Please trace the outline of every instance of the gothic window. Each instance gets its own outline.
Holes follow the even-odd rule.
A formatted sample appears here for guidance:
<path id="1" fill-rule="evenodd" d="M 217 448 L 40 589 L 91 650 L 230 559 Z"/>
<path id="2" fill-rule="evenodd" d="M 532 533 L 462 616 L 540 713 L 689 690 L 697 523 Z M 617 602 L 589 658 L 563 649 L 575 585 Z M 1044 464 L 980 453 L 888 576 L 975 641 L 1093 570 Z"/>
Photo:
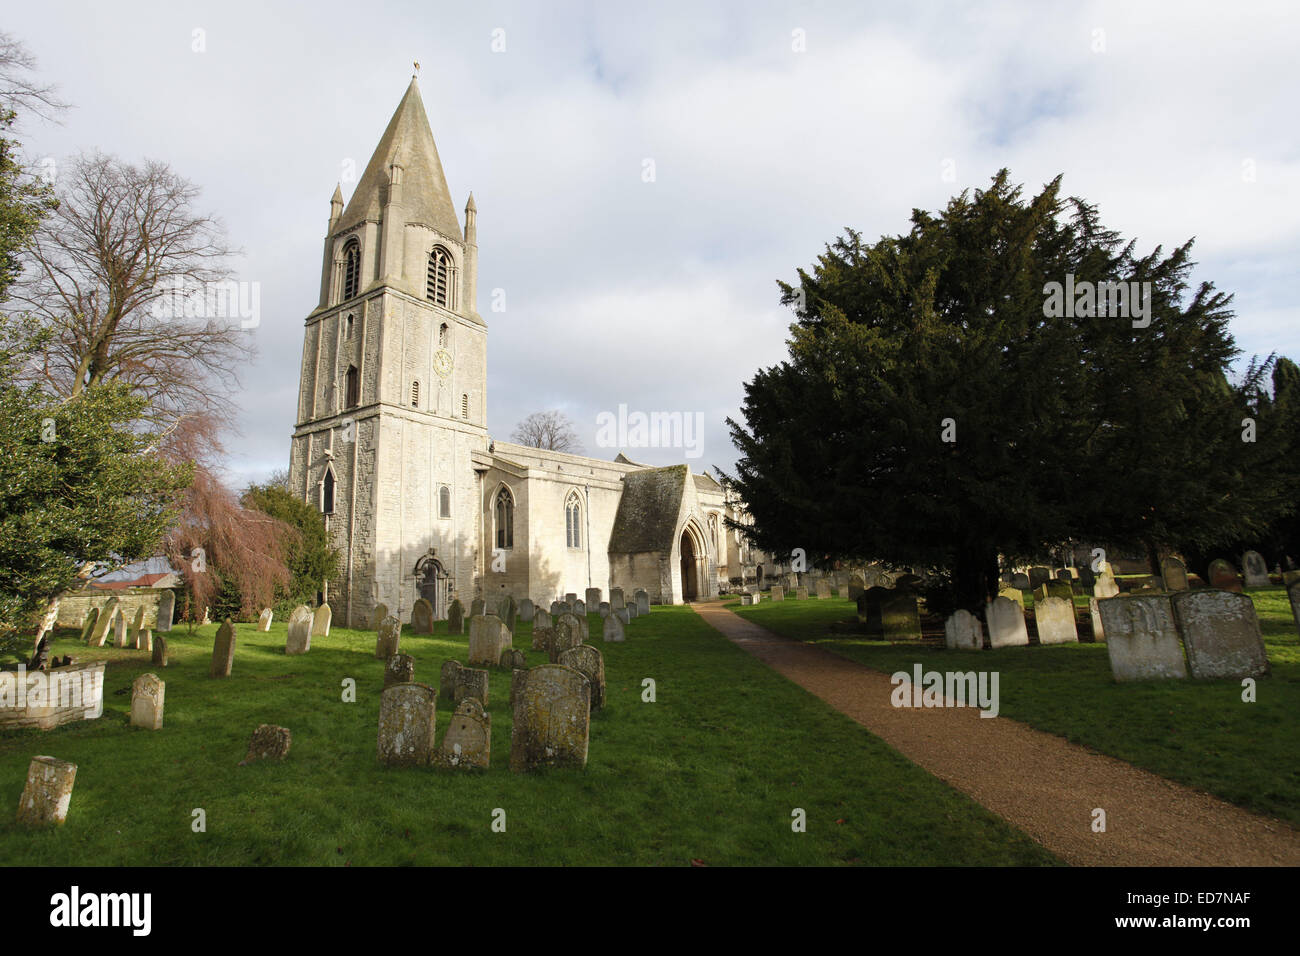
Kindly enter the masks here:
<path id="1" fill-rule="evenodd" d="M 440 487 L 439 494 L 439 518 L 450 518 L 451 514 L 451 497 L 449 488 L 445 485 Z"/>
<path id="2" fill-rule="evenodd" d="M 359 242 L 354 238 L 346 243 L 344 249 L 343 293 L 342 300 L 346 301 L 356 296 L 359 290 L 361 259 Z"/>
<path id="3" fill-rule="evenodd" d="M 716 513 L 709 513 L 708 522 L 710 538 L 716 551 L 720 550 L 718 535 L 718 518 Z"/>
<path id="4" fill-rule="evenodd" d="M 349 408 L 356 407 L 359 403 L 359 374 L 356 366 L 349 366 L 346 375 L 346 403 L 345 407 Z"/>
<path id="5" fill-rule="evenodd" d="M 349 340 L 352 338 L 354 325 L 354 315 L 348 315 L 346 321 L 346 329 L 345 338 Z"/>
<path id="6" fill-rule="evenodd" d="M 454 308 L 454 294 L 455 268 L 454 261 L 449 251 L 441 246 L 435 246 L 429 256 L 427 271 L 426 296 L 429 301 L 448 309 Z"/>
<path id="7" fill-rule="evenodd" d="M 566 520 L 566 543 L 568 548 L 581 548 L 581 511 L 580 500 L 576 492 L 571 492 L 565 504 Z"/>
<path id="8" fill-rule="evenodd" d="M 448 341 L 448 333 L 449 331 L 447 323 L 442 323 L 439 330 L 438 344 L 440 348 L 446 348 Z"/>
<path id="9" fill-rule="evenodd" d="M 335 488 L 336 484 L 332 466 L 327 466 L 321 485 L 320 498 L 320 506 L 322 514 L 330 515 L 334 513 L 335 507 Z"/>
<path id="10" fill-rule="evenodd" d="M 462 394 L 461 415 L 462 419 L 468 420 L 469 416 L 469 399 L 468 394 Z"/>
<path id="11" fill-rule="evenodd" d="M 416 408 L 420 407 L 419 401 L 420 397 L 420 384 L 418 380 L 412 382 L 411 387 L 410 401 L 411 407 Z"/>
<path id="12" fill-rule="evenodd" d="M 495 509 L 495 548 L 503 550 L 513 548 L 513 512 L 514 506 L 513 497 L 508 488 L 503 486 L 496 496 Z"/>

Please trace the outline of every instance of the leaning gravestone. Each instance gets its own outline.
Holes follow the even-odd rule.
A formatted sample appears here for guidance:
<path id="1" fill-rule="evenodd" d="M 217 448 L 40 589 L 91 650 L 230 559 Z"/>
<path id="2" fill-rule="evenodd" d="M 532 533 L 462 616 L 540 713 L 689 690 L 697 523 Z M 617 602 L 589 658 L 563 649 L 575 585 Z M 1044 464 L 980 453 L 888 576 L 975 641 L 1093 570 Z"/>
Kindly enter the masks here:
<path id="1" fill-rule="evenodd" d="M 156 629 L 161 632 L 170 632 L 173 622 L 175 599 L 175 593 L 170 590 L 164 590 L 160 596 L 156 617 Z"/>
<path id="2" fill-rule="evenodd" d="M 548 650 L 549 659 L 553 663 L 557 662 L 559 654 L 564 651 L 582 644 L 584 639 L 581 627 L 574 615 L 564 614 L 558 619 Z"/>
<path id="3" fill-rule="evenodd" d="M 1186 567 L 1182 561 L 1175 557 L 1170 556 L 1161 560 L 1161 579 L 1164 590 L 1170 592 L 1187 590 L 1189 586 Z"/>
<path id="4" fill-rule="evenodd" d="M 286 758 L 291 746 L 291 734 L 289 729 L 275 725 L 263 724 L 257 727 L 251 737 L 247 753 L 240 765 L 246 765 L 257 760 L 282 760 Z"/>
<path id="5" fill-rule="evenodd" d="M 1089 597 L 1089 614 L 1091 622 L 1094 642 L 1105 642 L 1104 627 L 1101 618 L 1099 607 L 1099 599 L 1095 597 Z"/>
<path id="6" fill-rule="evenodd" d="M 610 615 L 604 618 L 602 638 L 606 642 L 625 642 L 625 628 L 623 623 L 614 615 Z"/>
<path id="7" fill-rule="evenodd" d="M 523 675 L 517 688 L 513 716 L 510 767 L 513 772 L 526 772 L 540 766 L 585 768 L 588 752 L 591 688 L 589 679 L 577 669 L 557 664 L 547 664 L 519 672 Z"/>
<path id="8" fill-rule="evenodd" d="M 590 704 L 591 710 L 603 709 L 606 693 L 606 684 L 603 657 L 599 649 L 585 644 L 560 652 L 556 663 L 573 668 L 583 673 L 589 679 L 591 689 Z"/>
<path id="9" fill-rule="evenodd" d="M 945 646 L 951 650 L 981 650 L 983 646 L 983 632 L 981 623 L 975 615 L 964 609 L 959 609 L 945 621 Z"/>
<path id="10" fill-rule="evenodd" d="M 266 607 L 259 616 L 258 627 L 258 632 L 268 632 L 274 617 L 272 609 Z"/>
<path id="11" fill-rule="evenodd" d="M 650 605 L 648 592 L 643 589 L 638 589 L 635 593 L 635 603 L 636 617 L 650 614 Z"/>
<path id="12" fill-rule="evenodd" d="M 398 654 L 389 658 L 385 665 L 384 682 L 384 689 L 395 684 L 410 683 L 414 681 L 415 659 L 407 654 Z"/>
<path id="13" fill-rule="evenodd" d="M 1174 618 L 1186 649 L 1188 667 L 1193 678 L 1205 679 L 1261 677 L 1269 673 L 1270 669 L 1254 604 L 1249 596 L 1231 592 L 1205 589 L 1177 594 L 1171 600 Z"/>
<path id="14" fill-rule="evenodd" d="M 386 604 L 381 602 L 375 606 L 370 618 L 371 625 L 377 630 L 379 626 L 389 615 L 389 610 Z"/>
<path id="15" fill-rule="evenodd" d="M 117 648 L 124 648 L 127 646 L 126 635 L 127 627 L 124 610 L 120 609 L 115 613 L 113 626 L 115 638 L 114 643 Z"/>
<path id="16" fill-rule="evenodd" d="M 153 674 L 145 674 L 136 678 L 132 685 L 132 699 L 129 723 L 133 726 L 151 730 L 160 730 L 163 725 L 165 689 L 165 683 Z"/>
<path id="17" fill-rule="evenodd" d="M 153 646 L 151 662 L 154 666 L 165 668 L 168 666 L 168 649 L 166 636 L 161 633 L 155 636 Z"/>
<path id="18" fill-rule="evenodd" d="M 624 593 L 624 589 L 620 587 L 611 588 L 610 597 L 611 610 L 618 610 L 626 606 Z"/>
<path id="19" fill-rule="evenodd" d="M 414 682 L 391 685 L 382 692 L 378 730 L 377 753 L 379 762 L 391 767 L 425 766 L 431 762 L 435 745 L 436 707 L 437 691 L 424 684 Z"/>
<path id="20" fill-rule="evenodd" d="M 512 596 L 507 596 L 501 603 L 501 613 L 499 614 L 507 630 L 512 634 L 515 628 L 517 615 L 517 603 Z"/>
<path id="21" fill-rule="evenodd" d="M 1118 681 L 1182 678 L 1187 676 L 1186 664 L 1174 620 L 1169 595 L 1154 593 L 1117 596 L 1097 601 L 1113 676 Z"/>
<path id="22" fill-rule="evenodd" d="M 286 630 L 286 637 L 285 654 L 291 656 L 304 654 L 309 651 L 314 628 L 314 619 L 313 615 L 306 606 L 298 606 L 291 615 Z"/>
<path id="23" fill-rule="evenodd" d="M 1025 603 L 1024 592 L 1021 590 L 1012 586 L 1003 586 L 999 588 L 998 596 L 1002 597 L 1006 597 L 1018 603 L 1023 609 Z"/>
<path id="24" fill-rule="evenodd" d="M 63 824 L 66 819 L 77 771 L 76 764 L 49 756 L 35 756 L 30 763 L 26 783 L 21 796 L 16 821 L 23 826 L 40 827 Z"/>
<path id="25" fill-rule="evenodd" d="M 1216 559 L 1210 563 L 1208 571 L 1209 585 L 1212 588 L 1240 593 L 1242 589 L 1241 579 L 1237 574 L 1235 568 L 1227 561 L 1223 559 Z"/>
<path id="26" fill-rule="evenodd" d="M 312 637 L 328 637 L 332 618 L 332 607 L 326 603 L 316 608 L 313 614 L 311 632 Z"/>
<path id="27" fill-rule="evenodd" d="M 236 642 L 235 628 L 228 618 L 220 627 L 215 638 L 210 670 L 210 678 L 225 678 L 230 676 L 232 670 L 234 653 Z"/>
<path id="28" fill-rule="evenodd" d="M 82 643 L 88 643 L 95 628 L 100 613 L 98 608 L 93 607 L 89 609 L 80 637 Z"/>
<path id="29" fill-rule="evenodd" d="M 459 599 L 454 599 L 448 609 L 448 622 L 449 634 L 464 634 L 464 608 Z"/>
<path id="30" fill-rule="evenodd" d="M 1034 611 L 1039 645 L 1049 645 L 1069 643 L 1078 641 L 1073 602 L 1060 597 L 1050 596 L 1042 600 L 1036 600 Z"/>
<path id="31" fill-rule="evenodd" d="M 401 623 L 395 616 L 389 615 L 381 623 L 377 633 L 376 652 L 376 658 L 385 661 L 399 653 L 401 632 Z"/>
<path id="32" fill-rule="evenodd" d="M 881 622 L 885 637 L 890 640 L 920 640 L 922 635 L 916 596 L 911 593 L 897 593 L 881 604 Z"/>
<path id="33" fill-rule="evenodd" d="M 625 607 L 615 610 L 613 615 L 617 618 L 625 625 L 629 624 L 634 606 L 625 606 Z"/>
<path id="34" fill-rule="evenodd" d="M 146 629 L 144 625 L 146 608 L 142 605 L 137 608 L 128 636 L 127 643 L 128 646 L 137 650 L 141 650 L 146 649 L 143 644 L 143 640 Z"/>
<path id="35" fill-rule="evenodd" d="M 990 648 L 995 649 L 1011 646 L 1028 645 L 1028 636 L 1025 618 L 1022 608 L 1017 602 L 1005 597 L 999 597 L 986 606 L 986 619 Z"/>
<path id="36" fill-rule="evenodd" d="M 577 626 L 583 640 L 586 640 L 589 636 L 589 626 L 588 621 L 585 615 L 582 616 L 573 614 L 568 615 Z M 562 618 L 566 616 L 562 615 Z"/>
<path id="37" fill-rule="evenodd" d="M 512 645 L 511 635 L 500 618 L 494 614 L 470 618 L 470 626 L 468 660 L 469 664 L 493 667 L 498 666 L 501 656 L 501 652 Z"/>
<path id="38" fill-rule="evenodd" d="M 490 761 L 491 727 L 490 716 L 475 698 L 467 698 L 457 704 L 439 751 L 439 763 L 444 767 L 453 769 L 488 768 Z"/>
<path id="39" fill-rule="evenodd" d="M 1267 586 L 1271 583 L 1268 572 L 1267 563 L 1259 552 L 1251 550 L 1244 553 L 1242 564 L 1245 581 L 1245 586 L 1253 588 Z"/>
<path id="40" fill-rule="evenodd" d="M 519 620 L 527 623 L 534 621 L 535 611 L 535 606 L 531 599 L 525 598 L 519 602 L 517 614 Z"/>
<path id="41" fill-rule="evenodd" d="M 411 623 L 413 632 L 417 634 L 433 634 L 434 611 L 431 604 L 427 599 L 419 598 L 414 602 L 411 615 Z"/>

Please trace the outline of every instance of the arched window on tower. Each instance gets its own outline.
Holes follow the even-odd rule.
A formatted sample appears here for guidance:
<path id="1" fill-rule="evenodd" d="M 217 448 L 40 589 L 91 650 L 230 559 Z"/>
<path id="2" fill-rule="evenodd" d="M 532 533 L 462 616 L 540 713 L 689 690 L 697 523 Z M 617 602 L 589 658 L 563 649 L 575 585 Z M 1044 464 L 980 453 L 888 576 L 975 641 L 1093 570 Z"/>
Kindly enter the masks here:
<path id="1" fill-rule="evenodd" d="M 438 344 L 440 348 L 445 348 L 448 343 L 448 337 L 449 329 L 447 323 L 442 323 L 439 330 Z"/>
<path id="2" fill-rule="evenodd" d="M 495 509 L 495 548 L 503 550 L 513 548 L 513 515 L 514 501 L 509 489 L 503 486 L 496 496 Z"/>
<path id="3" fill-rule="evenodd" d="M 360 245 L 358 239 L 352 238 L 345 244 L 343 256 L 343 288 L 342 301 L 348 300 L 356 296 L 359 290 L 359 286 L 361 262 Z"/>
<path id="4" fill-rule="evenodd" d="M 566 517 L 566 543 L 568 548 L 581 548 L 582 544 L 581 523 L 581 505 L 580 500 L 576 492 L 571 492 L 566 501 L 565 507 Z"/>
<path id="5" fill-rule="evenodd" d="M 359 374 L 356 366 L 349 366 L 346 375 L 346 408 L 352 408 L 358 406 L 360 397 L 359 390 Z"/>
<path id="6" fill-rule="evenodd" d="M 451 518 L 451 496 L 448 486 L 442 485 L 439 491 L 439 518 Z"/>
<path id="7" fill-rule="evenodd" d="M 348 314 L 346 321 L 346 331 L 345 338 L 349 340 L 352 338 L 354 326 L 354 315 Z"/>
<path id="8" fill-rule="evenodd" d="M 333 514 L 335 510 L 335 496 L 336 482 L 332 467 L 328 465 L 321 483 L 320 496 L 320 507 L 322 514 L 329 515 Z"/>
<path id="9" fill-rule="evenodd" d="M 448 250 L 440 246 L 435 246 L 428 259 L 426 293 L 427 299 L 435 304 L 448 309 L 454 309 L 455 271 L 454 260 Z"/>

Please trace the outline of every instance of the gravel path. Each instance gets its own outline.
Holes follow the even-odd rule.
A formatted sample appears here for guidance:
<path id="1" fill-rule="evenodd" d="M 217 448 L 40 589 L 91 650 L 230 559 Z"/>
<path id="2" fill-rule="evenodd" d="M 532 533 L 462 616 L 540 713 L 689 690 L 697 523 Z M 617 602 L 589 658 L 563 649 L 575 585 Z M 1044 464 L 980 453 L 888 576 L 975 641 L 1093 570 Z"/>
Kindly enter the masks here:
<path id="1" fill-rule="evenodd" d="M 1131 765 L 1003 717 L 981 718 L 975 708 L 896 708 L 890 704 L 891 677 L 808 644 L 785 639 L 714 604 L 691 605 L 710 626 L 784 676 L 867 728 L 909 759 L 1030 835 L 1066 862 L 1077 865 L 1138 866 L 1211 866 L 1300 865 L 1300 833 L 1285 823 L 1257 815 Z M 1093 808 L 1106 810 L 1106 833 L 1092 832 Z"/>

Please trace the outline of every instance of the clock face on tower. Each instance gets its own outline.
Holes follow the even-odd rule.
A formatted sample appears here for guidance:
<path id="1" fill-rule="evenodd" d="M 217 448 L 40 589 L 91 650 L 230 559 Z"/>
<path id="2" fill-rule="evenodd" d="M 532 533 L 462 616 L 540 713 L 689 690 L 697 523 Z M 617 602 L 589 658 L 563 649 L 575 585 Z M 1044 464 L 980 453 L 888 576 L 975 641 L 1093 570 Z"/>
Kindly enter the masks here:
<path id="1" fill-rule="evenodd" d="M 445 349 L 439 349 L 435 354 L 433 363 L 435 372 L 441 377 L 445 378 L 451 373 L 453 366 L 453 358 L 450 352 Z"/>

